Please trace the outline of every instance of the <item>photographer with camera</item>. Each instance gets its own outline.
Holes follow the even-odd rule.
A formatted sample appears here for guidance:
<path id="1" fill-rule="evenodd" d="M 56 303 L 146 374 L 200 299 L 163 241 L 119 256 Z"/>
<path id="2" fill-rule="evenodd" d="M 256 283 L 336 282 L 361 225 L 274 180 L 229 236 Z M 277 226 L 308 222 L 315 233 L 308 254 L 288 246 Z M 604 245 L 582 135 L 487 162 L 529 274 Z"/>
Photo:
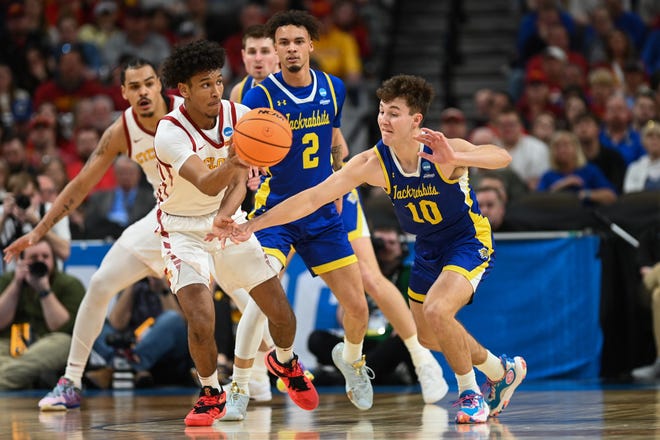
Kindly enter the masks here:
<path id="1" fill-rule="evenodd" d="M 369 308 L 369 321 L 364 344 L 364 352 L 370 366 L 375 372 L 374 384 L 383 385 L 409 385 L 417 382 L 416 372 L 407 347 L 380 310 L 373 299 L 367 295 L 367 301 Z M 408 254 L 405 240 L 399 229 L 394 226 L 377 226 L 371 233 L 371 240 L 380 270 L 399 290 L 404 297 L 407 295 L 408 282 L 410 274 L 410 264 L 405 261 Z M 332 366 L 331 351 L 335 344 L 342 339 L 341 330 L 332 329 L 328 330 L 315 330 L 309 335 L 308 344 L 309 351 L 316 356 L 320 368 L 314 372 L 316 383 L 320 385 L 338 385 L 342 383 L 341 377 Z M 342 307 L 338 305 L 337 314 L 337 329 L 341 328 Z"/>
<path id="2" fill-rule="evenodd" d="M 0 206 L 0 249 L 4 254 L 4 249 L 15 240 L 33 229 L 52 204 L 43 201 L 39 192 L 38 180 L 32 175 L 26 172 L 20 172 L 11 176 L 8 181 L 8 190 Z M 68 217 L 63 217 L 44 237 L 52 247 L 56 261 L 64 261 L 69 257 L 71 236 L 69 228 Z M 6 266 L 4 270 L 13 270 L 13 266 Z"/>
<path id="3" fill-rule="evenodd" d="M 0 277 L 0 390 L 21 389 L 53 386 L 64 369 L 70 345 L 74 319 L 84 294 L 84 286 L 77 278 L 57 271 L 52 246 L 45 239 L 25 249 L 17 263 L 15 272 L 8 272 Z"/>
<path id="4" fill-rule="evenodd" d="M 103 389 L 112 386 L 116 388 L 148 387 L 157 384 L 180 384 L 190 380 L 189 371 L 192 365 L 187 346 L 187 326 L 176 299 L 163 279 L 154 277 L 146 277 L 121 292 L 111 308 L 100 335 L 94 343 L 93 350 L 103 358 L 106 363 L 105 367 L 87 371 L 84 377 L 95 386 Z M 131 372 L 135 376 L 130 379 Z"/>

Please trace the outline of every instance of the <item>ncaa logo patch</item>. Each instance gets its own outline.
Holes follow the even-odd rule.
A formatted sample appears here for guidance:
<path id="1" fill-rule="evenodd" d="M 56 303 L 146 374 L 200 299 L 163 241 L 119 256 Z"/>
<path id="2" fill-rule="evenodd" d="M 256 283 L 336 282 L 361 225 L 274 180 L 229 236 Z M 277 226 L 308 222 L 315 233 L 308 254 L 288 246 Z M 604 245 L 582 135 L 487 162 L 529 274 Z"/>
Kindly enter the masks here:
<path id="1" fill-rule="evenodd" d="M 326 97 L 327 95 L 327 90 L 324 88 L 320 88 L 319 91 L 320 96 L 322 97 Z"/>
<path id="2" fill-rule="evenodd" d="M 425 172 L 429 172 L 431 169 L 431 164 L 428 162 L 422 162 L 422 170 Z"/>
<path id="3" fill-rule="evenodd" d="M 223 135 L 226 137 L 230 137 L 233 133 L 233 128 L 231 127 L 225 127 L 223 130 Z"/>

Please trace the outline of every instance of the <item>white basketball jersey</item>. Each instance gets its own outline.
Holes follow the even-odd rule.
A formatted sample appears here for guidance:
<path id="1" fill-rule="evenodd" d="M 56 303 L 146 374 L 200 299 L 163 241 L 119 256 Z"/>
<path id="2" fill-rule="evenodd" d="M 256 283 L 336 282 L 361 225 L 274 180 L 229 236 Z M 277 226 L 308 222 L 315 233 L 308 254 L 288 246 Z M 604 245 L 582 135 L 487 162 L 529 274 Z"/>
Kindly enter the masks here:
<path id="1" fill-rule="evenodd" d="M 198 190 L 194 185 L 179 175 L 180 168 L 190 156 L 197 154 L 209 169 L 215 169 L 223 163 L 228 156 L 228 145 L 238 119 L 250 110 L 246 106 L 228 101 L 222 100 L 215 126 L 209 130 L 203 130 L 195 124 L 182 104 L 159 121 L 154 142 L 160 176 L 160 185 L 157 192 L 159 209 L 169 214 L 180 216 L 200 216 L 210 214 L 217 210 L 226 190 L 214 196 L 207 195 Z"/>
<path id="2" fill-rule="evenodd" d="M 128 148 L 128 156 L 142 167 L 148 182 L 152 185 L 156 194 L 160 181 L 160 176 L 157 169 L 157 162 L 154 147 L 154 139 L 155 133 L 150 131 L 140 124 L 133 109 L 129 107 L 122 114 Z M 168 95 L 168 111 L 171 111 L 183 103 L 183 98 L 175 95 Z"/>

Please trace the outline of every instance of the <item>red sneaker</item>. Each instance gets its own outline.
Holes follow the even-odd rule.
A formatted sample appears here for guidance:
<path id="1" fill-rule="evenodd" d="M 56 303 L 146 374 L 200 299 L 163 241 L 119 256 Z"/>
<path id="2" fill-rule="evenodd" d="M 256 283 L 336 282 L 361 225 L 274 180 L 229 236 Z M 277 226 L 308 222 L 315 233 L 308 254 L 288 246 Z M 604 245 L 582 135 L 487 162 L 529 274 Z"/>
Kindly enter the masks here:
<path id="1" fill-rule="evenodd" d="M 224 390 L 219 390 L 206 386 L 201 389 L 198 400 L 192 409 L 185 418 L 185 426 L 211 426 L 215 420 L 222 418 L 225 414 L 226 395 Z"/>
<path id="2" fill-rule="evenodd" d="M 277 361 L 274 349 L 267 354 L 265 362 L 267 367 L 270 372 L 281 379 L 286 386 L 290 398 L 301 408 L 307 410 L 312 410 L 318 407 L 319 401 L 319 396 L 314 386 L 311 381 L 305 374 L 298 361 L 298 356 L 294 354 L 294 356 L 288 363 L 284 365 Z"/>

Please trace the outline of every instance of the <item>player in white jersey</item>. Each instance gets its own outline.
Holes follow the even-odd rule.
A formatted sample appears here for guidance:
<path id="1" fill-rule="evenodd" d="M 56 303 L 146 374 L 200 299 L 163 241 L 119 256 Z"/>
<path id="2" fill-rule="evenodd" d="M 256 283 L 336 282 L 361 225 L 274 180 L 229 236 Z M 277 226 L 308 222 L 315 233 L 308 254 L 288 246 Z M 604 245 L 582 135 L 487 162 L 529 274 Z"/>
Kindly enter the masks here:
<path id="1" fill-rule="evenodd" d="M 36 243 L 62 218 L 75 210 L 120 154 L 125 154 L 140 165 L 155 191 L 160 182 L 153 146 L 153 139 L 158 121 L 176 105 L 182 103 L 182 98 L 162 95 L 162 86 L 155 69 L 148 61 L 137 59 L 128 61 L 121 73 L 122 94 L 131 106 L 104 132 L 96 148 L 79 174 L 72 179 L 54 201 L 52 207 L 33 230 L 17 240 L 6 249 L 4 258 L 9 261 L 31 244 Z M 110 300 L 120 291 L 148 275 L 163 276 L 164 267 L 160 251 L 160 239 L 155 232 L 157 225 L 155 208 L 150 213 L 127 228 L 107 253 L 98 269 L 93 275 L 76 317 L 66 371 L 52 391 L 39 402 L 41 410 L 65 410 L 79 407 L 81 402 L 81 379 L 94 342 L 101 331 Z"/>
<path id="2" fill-rule="evenodd" d="M 202 388 L 197 402 L 184 420 L 187 426 L 209 426 L 225 414 L 226 395 L 219 383 L 216 372 L 217 350 L 214 338 L 214 306 L 209 284 L 212 275 L 225 292 L 241 288 L 247 290 L 269 320 L 269 328 L 276 347 L 266 358 L 270 371 L 280 377 L 293 392 L 288 393 L 301 408 L 311 410 L 318 406 L 318 394 L 309 380 L 304 375 L 292 347 L 295 334 L 295 317 L 276 273 L 255 236 L 238 245 L 223 247 L 215 240 L 205 240 L 216 214 L 221 207 L 233 212 L 235 221 L 246 221 L 240 207 L 244 198 L 249 167 L 230 150 L 233 128 L 238 119 L 250 110 L 245 106 L 222 100 L 223 86 L 221 70 L 224 64 L 224 51 L 217 43 L 201 40 L 177 48 L 164 64 L 163 75 L 167 84 L 178 89 L 185 103 L 164 117 L 158 125 L 154 142 L 161 178 L 158 194 L 158 219 L 167 278 L 188 322 L 189 349 L 197 370 Z"/>

